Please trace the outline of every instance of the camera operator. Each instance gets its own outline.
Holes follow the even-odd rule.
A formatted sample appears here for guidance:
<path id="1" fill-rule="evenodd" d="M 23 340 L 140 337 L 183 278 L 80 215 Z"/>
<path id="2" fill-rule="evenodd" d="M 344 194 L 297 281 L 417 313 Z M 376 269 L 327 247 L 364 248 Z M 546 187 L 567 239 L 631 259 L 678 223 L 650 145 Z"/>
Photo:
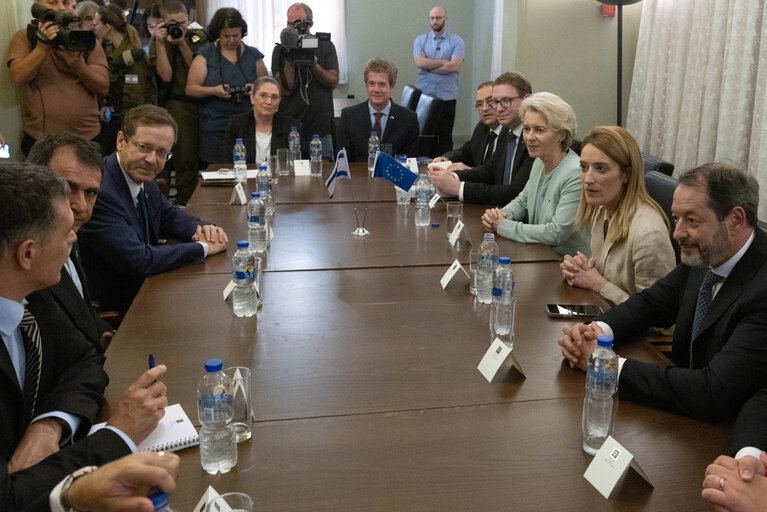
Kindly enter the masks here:
<path id="1" fill-rule="evenodd" d="M 202 99 L 199 126 L 199 154 L 202 168 L 220 160 L 224 133 L 229 119 L 232 115 L 250 111 L 249 94 L 253 83 L 257 78 L 268 74 L 263 61 L 263 54 L 256 48 L 245 45 L 241 40 L 247 33 L 247 24 L 239 12 L 233 8 L 221 8 L 216 11 L 208 27 L 211 40 L 216 41 L 201 48 L 199 53 L 193 60 L 189 70 L 185 92 L 187 96 Z"/>
<path id="2" fill-rule="evenodd" d="M 296 47 L 299 35 L 310 35 L 309 29 L 313 24 L 313 14 L 311 8 L 303 3 L 297 3 L 290 6 L 287 12 L 287 28 L 281 32 L 281 43 L 275 46 L 272 57 L 272 74 L 279 83 L 283 99 L 281 103 L 281 112 L 301 122 L 302 150 L 304 157 L 308 156 L 309 143 L 314 134 L 318 134 L 322 141 L 324 160 L 333 160 L 333 143 L 331 135 L 331 124 L 334 113 L 332 91 L 339 83 L 338 60 L 335 47 L 327 36 L 319 38 L 318 44 L 312 63 L 294 62 L 290 49 Z"/>
<path id="3" fill-rule="evenodd" d="M 98 45 L 86 52 L 66 50 L 58 41 L 59 32 L 65 27 L 50 21 L 42 22 L 34 21 L 31 30 L 23 29 L 14 34 L 10 42 L 7 59 L 12 81 L 21 91 L 24 133 L 21 146 L 25 156 L 37 139 L 48 133 L 62 130 L 71 132 L 93 140 L 99 134 L 100 128 L 98 97 L 107 95 L 109 88 L 109 82 L 106 57 L 102 48 Z M 39 6 L 64 14 L 75 16 L 73 0 L 35 0 Z"/>
<path id="4" fill-rule="evenodd" d="M 167 85 L 168 91 L 167 102 L 163 105 L 178 123 L 178 136 L 173 149 L 173 167 L 175 171 L 177 194 L 175 200 L 177 204 L 186 204 L 197 183 L 198 137 L 198 100 L 186 96 L 185 91 L 189 70 L 194 57 L 203 45 L 208 42 L 207 35 L 202 29 L 190 28 L 186 6 L 180 0 L 166 0 L 160 8 L 161 22 L 156 31 L 149 48 L 150 62 L 154 65 L 159 79 Z"/>

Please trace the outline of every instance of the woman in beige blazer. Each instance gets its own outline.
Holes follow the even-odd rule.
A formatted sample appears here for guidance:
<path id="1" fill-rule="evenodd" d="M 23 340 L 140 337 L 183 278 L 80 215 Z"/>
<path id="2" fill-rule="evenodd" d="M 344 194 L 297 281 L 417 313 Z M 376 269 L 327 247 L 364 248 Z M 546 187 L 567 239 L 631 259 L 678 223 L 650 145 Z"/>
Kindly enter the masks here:
<path id="1" fill-rule="evenodd" d="M 590 289 L 598 293 L 614 304 L 622 303 L 630 296 L 650 286 L 673 269 L 676 263 L 669 235 L 668 220 L 660 207 L 647 193 L 644 183 L 644 170 L 640 150 L 632 136 L 623 127 L 597 127 L 584 139 L 580 159 L 582 187 L 582 196 L 576 220 L 576 227 L 591 226 L 591 259 L 581 253 L 565 257 L 561 265 L 563 276 L 570 285 Z"/>

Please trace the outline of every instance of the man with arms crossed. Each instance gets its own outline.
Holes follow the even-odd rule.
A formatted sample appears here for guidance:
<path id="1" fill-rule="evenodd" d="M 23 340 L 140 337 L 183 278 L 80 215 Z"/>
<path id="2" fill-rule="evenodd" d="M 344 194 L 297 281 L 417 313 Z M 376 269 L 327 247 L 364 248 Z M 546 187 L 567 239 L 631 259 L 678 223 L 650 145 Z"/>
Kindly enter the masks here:
<path id="1" fill-rule="evenodd" d="M 746 400 L 767 384 L 767 236 L 757 225 L 758 186 L 755 179 L 743 171 L 720 163 L 710 163 L 686 172 L 680 178 L 674 196 L 672 210 L 676 225 L 674 235 L 680 246 L 682 263 L 654 285 L 596 318 L 595 323 L 567 326 L 559 342 L 562 352 L 572 366 L 585 370 L 589 356 L 595 348 L 597 335 L 603 331 L 613 334 L 618 352 L 623 340 L 640 336 L 650 327 L 675 327 L 672 343 L 672 366 L 662 367 L 638 361 L 619 359 L 619 387 L 620 399 L 634 400 L 702 419 L 714 420 L 735 415 Z"/>
<path id="2" fill-rule="evenodd" d="M 171 153 L 177 132 L 175 121 L 165 109 L 150 105 L 132 108 L 126 115 L 117 139 L 117 152 L 104 159 L 101 191 L 96 201 L 92 217 L 80 230 L 82 260 L 94 298 L 106 307 L 124 314 L 146 277 L 194 263 L 202 263 L 205 257 L 224 251 L 228 240 L 222 229 L 205 223 L 170 204 L 160 191 L 155 178 L 162 170 Z M 172 238 L 185 242 L 173 245 L 157 245 L 161 238 Z"/>
<path id="3" fill-rule="evenodd" d="M 494 81 L 492 92 L 492 104 L 495 108 L 498 122 L 503 126 L 499 134 L 495 150 L 490 161 L 478 164 L 473 168 L 454 172 L 434 166 L 429 167 L 429 180 L 443 196 L 455 196 L 465 202 L 504 206 L 513 200 L 523 189 L 528 180 L 534 159 L 529 156 L 522 135 L 522 120 L 519 113 L 519 108 L 523 99 L 532 94 L 530 82 L 521 74 L 513 72 L 505 72 Z"/>

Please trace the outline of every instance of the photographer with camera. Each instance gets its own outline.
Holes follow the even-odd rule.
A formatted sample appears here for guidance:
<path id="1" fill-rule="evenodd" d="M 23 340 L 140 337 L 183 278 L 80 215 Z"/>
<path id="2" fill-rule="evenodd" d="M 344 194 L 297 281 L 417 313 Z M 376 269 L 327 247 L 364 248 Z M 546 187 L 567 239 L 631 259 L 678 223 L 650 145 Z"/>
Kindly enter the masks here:
<path id="1" fill-rule="evenodd" d="M 304 158 L 308 157 L 309 144 L 314 134 L 318 134 L 322 141 L 323 159 L 333 161 L 333 143 L 331 135 L 331 124 L 334 114 L 332 91 L 339 84 L 338 60 L 335 47 L 330 40 L 330 34 L 325 33 L 311 34 L 310 29 L 313 24 L 313 13 L 310 7 L 303 3 L 297 3 L 290 6 L 287 12 L 287 28 L 280 33 L 280 42 L 275 46 L 272 56 L 272 74 L 279 84 L 283 98 L 281 105 L 281 112 L 299 121 L 302 127 L 302 152 Z"/>
<path id="2" fill-rule="evenodd" d="M 225 130 L 229 119 L 232 115 L 249 111 L 251 107 L 249 97 L 253 82 L 259 77 L 267 75 L 267 70 L 263 62 L 263 55 L 257 48 L 248 46 L 242 43 L 242 39 L 247 33 L 247 24 L 239 12 L 233 8 L 221 8 L 216 11 L 208 27 L 211 40 L 216 41 L 201 48 L 199 54 L 195 57 L 189 70 L 185 92 L 187 96 L 202 99 L 199 119 L 199 150 L 200 164 L 202 168 L 219 161 L 222 153 L 222 143 Z"/>
<path id="3" fill-rule="evenodd" d="M 128 24 L 122 9 L 113 4 L 98 8 L 95 18 L 94 34 L 104 49 L 109 68 L 109 92 L 102 107 L 102 141 L 115 141 L 117 134 L 121 127 L 125 112 L 138 105 L 157 103 L 157 88 L 155 78 L 147 56 L 143 50 L 137 30 Z M 114 151 L 116 145 L 112 142 L 103 149 Z"/>
<path id="4" fill-rule="evenodd" d="M 175 174 L 176 194 L 175 203 L 185 205 L 197 185 L 198 154 L 198 124 L 199 100 L 185 96 L 185 91 L 189 70 L 195 56 L 208 40 L 207 35 L 203 29 L 189 27 L 189 20 L 186 6 L 180 0 L 165 0 L 160 9 L 161 23 L 157 28 L 149 49 L 150 60 L 167 93 L 167 100 L 163 106 L 168 110 L 178 124 L 178 136 L 173 149 L 174 156 L 172 163 Z"/>
<path id="5" fill-rule="evenodd" d="M 72 132 L 89 139 L 96 138 L 100 130 L 98 97 L 107 95 L 109 84 L 106 56 L 100 46 L 94 44 L 93 33 L 70 30 L 68 25 L 79 21 L 73 10 L 73 0 L 37 0 L 32 9 L 35 18 L 28 28 L 15 33 L 10 42 L 7 58 L 11 79 L 21 92 L 24 134 L 20 146 L 25 155 L 37 139 L 48 133 L 61 130 Z"/>

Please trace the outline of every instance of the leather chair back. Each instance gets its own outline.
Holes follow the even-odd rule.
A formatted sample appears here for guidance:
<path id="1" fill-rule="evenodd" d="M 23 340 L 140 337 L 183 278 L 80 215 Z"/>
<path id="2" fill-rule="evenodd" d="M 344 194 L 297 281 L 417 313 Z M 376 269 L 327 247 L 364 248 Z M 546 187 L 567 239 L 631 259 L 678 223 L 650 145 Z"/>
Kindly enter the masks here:
<path id="1" fill-rule="evenodd" d="M 676 179 L 672 177 L 656 171 L 651 170 L 645 172 L 645 184 L 649 194 L 661 207 L 669 220 L 671 241 L 675 254 L 677 263 L 680 263 L 680 250 L 677 242 L 673 239 L 674 223 L 672 217 L 671 208 L 673 200 L 673 195 L 678 183 Z"/>
<path id="2" fill-rule="evenodd" d="M 415 111 L 420 97 L 422 93 L 422 91 L 414 86 L 409 84 L 405 84 L 401 97 L 400 105 Z"/>
<path id="3" fill-rule="evenodd" d="M 442 100 L 426 94 L 421 93 L 416 110 L 416 114 L 418 119 L 420 135 L 418 145 L 418 155 L 432 158 L 436 156 L 436 141 L 437 123 L 442 102 Z"/>

